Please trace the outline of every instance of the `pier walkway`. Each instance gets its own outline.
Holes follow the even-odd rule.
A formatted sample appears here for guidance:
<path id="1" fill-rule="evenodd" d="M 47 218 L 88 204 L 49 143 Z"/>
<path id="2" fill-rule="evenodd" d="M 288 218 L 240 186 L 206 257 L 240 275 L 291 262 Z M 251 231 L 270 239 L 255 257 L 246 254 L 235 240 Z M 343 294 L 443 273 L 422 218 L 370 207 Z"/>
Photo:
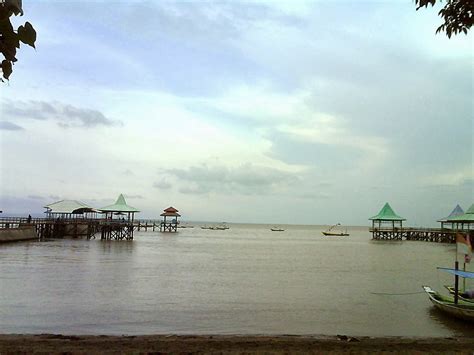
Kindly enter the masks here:
<path id="1" fill-rule="evenodd" d="M 134 231 L 145 231 L 159 229 L 161 222 L 156 220 L 143 220 L 129 221 L 117 219 L 103 219 L 95 218 L 91 219 L 79 218 L 58 219 L 44 218 L 8 217 L 0 217 L 0 229 L 9 228 L 18 228 L 26 226 L 34 226 L 39 239 L 71 237 L 76 238 L 85 238 L 89 239 L 94 238 L 100 234 L 100 239 L 111 240 L 133 240 Z"/>
<path id="2" fill-rule="evenodd" d="M 423 241 L 445 243 L 455 243 L 457 230 L 442 228 L 412 228 L 410 227 L 396 228 L 389 227 L 385 228 L 373 227 L 368 230 L 372 233 L 372 239 L 377 240 L 402 240 Z"/>

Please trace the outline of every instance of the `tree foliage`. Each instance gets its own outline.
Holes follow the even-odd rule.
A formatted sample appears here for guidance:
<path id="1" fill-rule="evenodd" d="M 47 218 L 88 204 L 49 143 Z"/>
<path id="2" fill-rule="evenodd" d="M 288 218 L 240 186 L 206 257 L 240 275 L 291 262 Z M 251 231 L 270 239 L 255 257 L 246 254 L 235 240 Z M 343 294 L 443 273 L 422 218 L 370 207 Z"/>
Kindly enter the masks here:
<path id="1" fill-rule="evenodd" d="M 21 0 L 0 0 L 0 52 L 4 58 L 1 63 L 1 69 L 3 78 L 8 80 L 13 70 L 13 64 L 17 61 L 16 54 L 17 51 L 20 47 L 20 43 L 23 43 L 35 48 L 36 32 L 32 25 L 28 21 L 23 25 L 19 26 L 17 30 L 14 29 L 10 19 L 12 15 L 23 15 L 22 4 Z M 1 77 L 0 81 L 4 81 Z"/>
<path id="2" fill-rule="evenodd" d="M 453 35 L 464 32 L 466 35 L 473 24 L 474 0 L 447 0 L 445 6 L 438 12 L 439 16 L 443 18 L 444 22 L 437 28 L 436 33 L 444 31 L 449 38 Z M 428 7 L 428 5 L 434 6 L 437 0 L 414 0 L 417 6 L 417 10 L 423 7 Z"/>

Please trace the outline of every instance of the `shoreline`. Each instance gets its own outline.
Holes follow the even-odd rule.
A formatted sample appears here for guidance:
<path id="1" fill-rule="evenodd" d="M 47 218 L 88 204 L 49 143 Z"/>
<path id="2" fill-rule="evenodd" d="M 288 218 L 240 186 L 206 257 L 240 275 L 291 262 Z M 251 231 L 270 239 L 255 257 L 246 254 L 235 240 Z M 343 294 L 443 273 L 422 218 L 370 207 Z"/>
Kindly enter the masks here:
<path id="1" fill-rule="evenodd" d="M 308 336 L 290 335 L 189 335 L 164 334 L 131 336 L 87 335 L 36 334 L 2 334 L 0 338 L 0 354 L 38 354 L 42 353 L 55 354 L 63 353 L 74 354 L 151 353 L 198 353 L 255 354 L 268 353 L 272 354 L 305 353 L 367 353 L 402 352 L 406 354 L 433 353 L 461 353 L 472 354 L 474 347 L 474 337 L 366 337 L 354 337 L 342 335 L 327 336 L 321 335 Z"/>

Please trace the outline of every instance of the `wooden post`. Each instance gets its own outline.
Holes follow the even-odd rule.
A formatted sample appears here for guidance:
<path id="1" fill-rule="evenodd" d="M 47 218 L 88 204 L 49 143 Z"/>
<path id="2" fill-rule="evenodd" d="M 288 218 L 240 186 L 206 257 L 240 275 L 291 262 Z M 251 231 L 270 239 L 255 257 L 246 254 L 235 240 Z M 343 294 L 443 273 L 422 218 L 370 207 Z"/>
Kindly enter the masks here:
<path id="1" fill-rule="evenodd" d="M 466 278 L 463 278 L 463 292 L 467 291 L 466 290 Z M 463 270 L 465 273 L 466 269 L 466 264 L 464 261 L 463 266 Z"/>
<path id="2" fill-rule="evenodd" d="M 459 296 L 458 294 L 459 290 L 459 277 L 456 273 L 455 278 L 455 288 L 454 303 L 457 304 L 458 304 L 458 300 Z M 459 265 L 458 261 L 457 260 L 455 263 L 455 269 L 457 272 Z"/>

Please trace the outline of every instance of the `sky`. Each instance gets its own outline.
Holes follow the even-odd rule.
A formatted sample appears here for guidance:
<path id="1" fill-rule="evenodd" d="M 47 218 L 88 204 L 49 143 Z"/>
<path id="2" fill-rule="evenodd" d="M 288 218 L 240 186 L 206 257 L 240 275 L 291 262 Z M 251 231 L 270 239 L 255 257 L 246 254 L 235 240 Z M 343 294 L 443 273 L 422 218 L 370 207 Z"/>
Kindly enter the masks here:
<path id="1" fill-rule="evenodd" d="M 36 50 L 22 45 L 9 82 L 0 86 L 0 207 L 4 215 L 43 214 L 44 205 L 63 199 L 76 199 L 97 208 L 112 204 L 122 192 L 130 205 L 142 210 L 137 218 L 155 218 L 170 205 L 178 209 L 185 220 L 261 223 L 369 225 L 368 218 L 377 214 L 386 201 L 412 226 L 432 226 L 459 204 L 465 210 L 474 202 L 473 121 L 473 33 L 449 38 L 434 31 L 441 23 L 439 7 L 417 10 L 413 0 L 315 1 L 82 1 L 24 0 L 24 17 L 13 18 L 16 27 L 29 20 L 38 32 Z"/>

